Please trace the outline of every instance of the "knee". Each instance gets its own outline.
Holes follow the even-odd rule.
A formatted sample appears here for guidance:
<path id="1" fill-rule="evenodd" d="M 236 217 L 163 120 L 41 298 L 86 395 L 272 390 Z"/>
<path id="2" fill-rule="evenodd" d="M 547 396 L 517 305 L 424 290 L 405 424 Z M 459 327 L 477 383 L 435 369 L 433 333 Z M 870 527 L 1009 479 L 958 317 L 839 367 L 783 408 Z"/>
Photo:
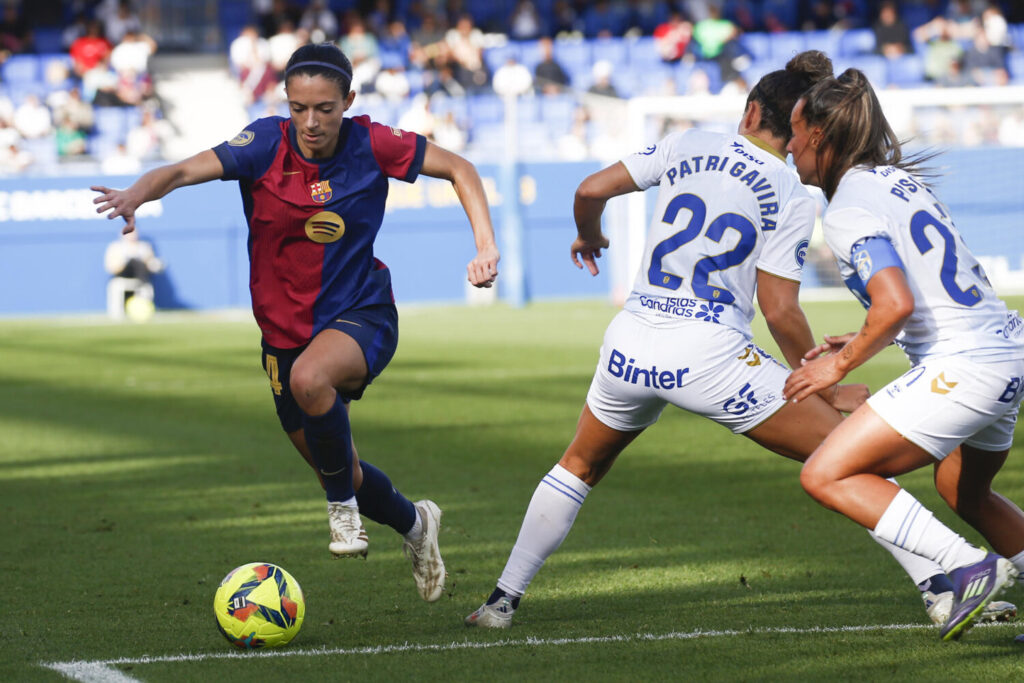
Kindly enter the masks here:
<path id="1" fill-rule="evenodd" d="M 824 469 L 812 457 L 804 465 L 801 470 L 800 477 L 800 483 L 804 490 L 814 499 L 825 506 L 829 506 L 828 502 L 830 486 L 833 480 L 829 477 Z"/>
<path id="2" fill-rule="evenodd" d="M 326 374 L 317 369 L 313 364 L 303 363 L 299 360 L 292 368 L 289 380 L 289 385 L 291 392 L 299 406 L 308 413 L 310 409 L 330 388 L 329 382 Z"/>

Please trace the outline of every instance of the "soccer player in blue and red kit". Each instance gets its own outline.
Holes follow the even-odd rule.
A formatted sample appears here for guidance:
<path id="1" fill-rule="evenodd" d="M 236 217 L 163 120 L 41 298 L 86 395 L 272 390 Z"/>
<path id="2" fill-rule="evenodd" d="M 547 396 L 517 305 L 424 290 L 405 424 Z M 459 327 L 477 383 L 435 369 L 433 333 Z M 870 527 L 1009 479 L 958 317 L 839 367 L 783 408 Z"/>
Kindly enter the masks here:
<path id="1" fill-rule="evenodd" d="M 373 243 L 383 220 L 389 177 L 413 183 L 420 173 L 451 181 L 472 227 L 478 254 L 467 266 L 469 282 L 480 288 L 493 284 L 499 260 L 484 189 L 472 163 L 427 141 L 424 137 L 370 121 L 367 116 L 343 117 L 353 102 L 351 63 L 337 47 L 328 43 L 300 47 L 290 58 L 284 76 L 291 118 L 269 117 L 255 121 L 233 139 L 178 163 L 153 169 L 123 191 L 95 185 L 97 212 L 125 219 L 124 232 L 133 231 L 136 208 L 177 188 L 217 179 L 238 180 L 249 230 L 250 286 L 254 315 L 262 333 L 263 364 L 271 383 L 280 423 L 297 449 L 315 469 L 326 492 L 332 552 L 337 557 L 366 556 L 368 544 L 360 513 L 403 534 L 420 596 L 435 602 L 444 590 L 445 570 L 437 543 L 441 510 L 430 500 L 412 503 L 396 490 L 385 473 L 355 455 L 348 414 L 348 401 L 360 398 L 366 387 L 388 364 L 397 346 L 397 316 L 388 268 L 373 256 Z"/>

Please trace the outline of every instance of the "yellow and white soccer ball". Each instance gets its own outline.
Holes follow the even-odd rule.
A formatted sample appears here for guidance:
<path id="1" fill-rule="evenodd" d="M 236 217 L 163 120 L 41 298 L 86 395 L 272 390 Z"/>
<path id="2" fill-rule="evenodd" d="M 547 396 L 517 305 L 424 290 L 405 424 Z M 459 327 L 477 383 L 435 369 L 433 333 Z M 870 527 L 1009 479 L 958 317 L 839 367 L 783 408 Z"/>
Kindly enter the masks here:
<path id="1" fill-rule="evenodd" d="M 220 631 L 228 641 L 240 648 L 247 649 L 282 646 L 291 641 L 300 629 L 305 613 L 305 600 L 298 582 L 287 572 L 279 566 L 268 563 L 251 563 L 233 569 L 221 582 L 214 599 L 214 609 Z"/>
<path id="2" fill-rule="evenodd" d="M 135 295 L 128 298 L 125 304 L 125 313 L 129 320 L 138 323 L 146 322 L 153 317 L 155 310 L 154 303 L 149 299 L 143 296 Z"/>

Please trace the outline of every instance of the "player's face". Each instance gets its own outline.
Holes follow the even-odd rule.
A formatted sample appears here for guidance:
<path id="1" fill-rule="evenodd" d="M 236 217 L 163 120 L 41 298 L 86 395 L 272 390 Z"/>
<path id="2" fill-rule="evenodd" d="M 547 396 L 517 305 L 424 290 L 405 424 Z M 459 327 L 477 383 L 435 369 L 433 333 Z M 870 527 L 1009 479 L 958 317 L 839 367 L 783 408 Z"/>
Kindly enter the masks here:
<path id="1" fill-rule="evenodd" d="M 286 88 L 291 119 L 296 131 L 296 137 L 300 149 L 307 158 L 329 158 L 335 150 L 344 113 L 351 105 L 354 99 L 355 93 L 351 91 L 347 97 L 343 97 L 337 83 L 324 77 L 299 74 L 288 79 Z"/>
<path id="2" fill-rule="evenodd" d="M 809 128 L 802 115 L 805 100 L 800 99 L 797 103 L 792 112 L 790 120 L 793 136 L 787 146 L 787 150 L 792 155 L 794 164 L 803 184 L 820 186 L 820 177 L 818 165 L 816 136 L 820 136 L 820 130 Z"/>

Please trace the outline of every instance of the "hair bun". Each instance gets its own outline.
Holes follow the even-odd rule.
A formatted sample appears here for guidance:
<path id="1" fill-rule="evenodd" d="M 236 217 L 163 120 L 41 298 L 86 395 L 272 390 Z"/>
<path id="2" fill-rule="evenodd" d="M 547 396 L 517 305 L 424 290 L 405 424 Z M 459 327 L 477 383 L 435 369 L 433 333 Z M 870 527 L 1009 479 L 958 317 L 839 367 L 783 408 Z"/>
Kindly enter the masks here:
<path id="1" fill-rule="evenodd" d="M 800 53 L 791 58 L 784 68 L 788 72 L 806 77 L 813 83 L 824 79 L 833 75 L 833 64 L 830 58 L 824 53 L 818 50 L 809 50 Z"/>

